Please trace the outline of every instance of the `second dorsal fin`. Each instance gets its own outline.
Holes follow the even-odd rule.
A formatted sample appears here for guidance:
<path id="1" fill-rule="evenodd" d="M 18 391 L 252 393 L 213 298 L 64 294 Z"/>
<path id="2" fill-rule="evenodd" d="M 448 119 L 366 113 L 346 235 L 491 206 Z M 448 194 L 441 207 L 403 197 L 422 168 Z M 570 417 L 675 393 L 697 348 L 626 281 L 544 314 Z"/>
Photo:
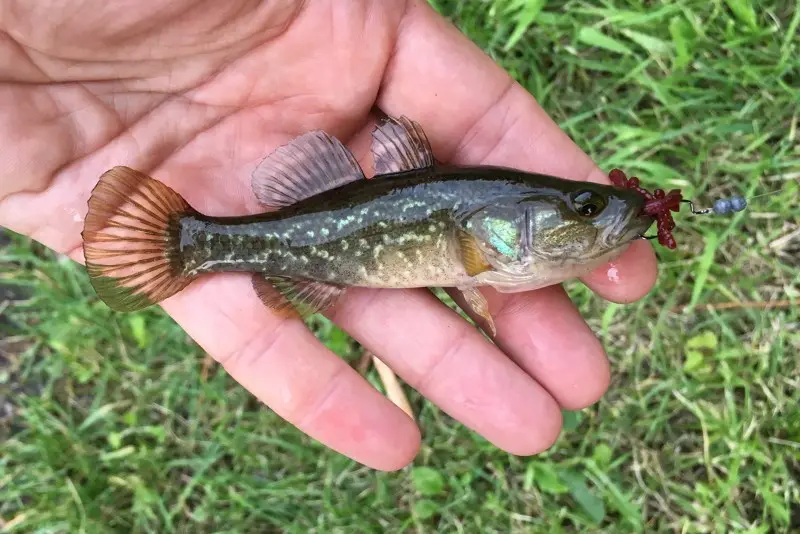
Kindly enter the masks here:
<path id="1" fill-rule="evenodd" d="M 321 131 L 317 130 L 299 136 L 287 144 L 278 148 L 261 162 L 252 174 L 252 188 L 260 203 L 270 208 L 281 208 L 330 189 L 364 178 L 363 172 L 351 152 L 338 140 Z"/>
<path id="2" fill-rule="evenodd" d="M 426 135 L 420 125 L 403 116 L 397 118 L 389 117 L 378 127 L 373 131 L 372 150 L 376 175 L 426 168 L 432 166 L 435 162 L 432 150 Z"/>

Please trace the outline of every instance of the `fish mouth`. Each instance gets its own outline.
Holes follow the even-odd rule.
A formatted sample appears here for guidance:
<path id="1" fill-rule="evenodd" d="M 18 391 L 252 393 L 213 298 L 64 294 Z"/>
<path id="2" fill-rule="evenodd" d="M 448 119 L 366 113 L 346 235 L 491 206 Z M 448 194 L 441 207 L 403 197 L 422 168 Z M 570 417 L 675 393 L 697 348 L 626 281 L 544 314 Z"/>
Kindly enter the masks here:
<path id="1" fill-rule="evenodd" d="M 655 222 L 655 218 L 642 214 L 636 216 L 631 228 L 629 230 L 627 235 L 632 239 L 643 238 L 645 233 L 653 224 Z"/>
<path id="2" fill-rule="evenodd" d="M 615 224 L 607 228 L 598 238 L 600 244 L 590 256 L 584 256 L 581 260 L 595 260 L 601 258 L 608 258 L 627 246 L 634 241 L 643 238 L 645 233 L 655 220 L 654 218 L 642 214 L 640 210 L 629 210 L 624 218 Z"/>
<path id="3" fill-rule="evenodd" d="M 631 210 L 626 218 L 617 225 L 610 237 L 609 242 L 618 246 L 622 246 L 627 244 L 634 240 L 643 238 L 645 233 L 652 225 L 656 220 L 652 217 L 644 214 L 639 210 Z"/>

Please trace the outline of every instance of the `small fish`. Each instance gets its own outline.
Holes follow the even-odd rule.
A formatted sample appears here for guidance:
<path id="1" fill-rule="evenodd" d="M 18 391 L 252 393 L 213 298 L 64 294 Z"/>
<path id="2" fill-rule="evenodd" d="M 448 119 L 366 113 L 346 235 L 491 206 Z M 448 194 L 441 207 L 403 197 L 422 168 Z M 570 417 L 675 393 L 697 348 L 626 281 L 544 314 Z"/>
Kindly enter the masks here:
<path id="1" fill-rule="evenodd" d="M 387 119 L 372 132 L 376 177 L 367 180 L 353 155 L 341 142 L 321 131 L 308 132 L 276 150 L 258 165 L 252 176 L 252 189 L 265 210 L 262 214 L 234 217 L 213 217 L 199 213 L 171 188 L 129 167 L 115 167 L 103 174 L 91 195 L 82 235 L 87 270 L 96 293 L 111 308 L 120 312 L 141 309 L 174 295 L 203 273 L 240 271 L 251 272 L 253 289 L 266 306 L 283 316 L 303 318 L 332 306 L 348 287 L 396 288 L 455 287 L 462 291 L 470 308 L 486 320 L 494 335 L 495 328 L 479 286 L 491 286 L 501 292 L 519 292 L 556 284 L 584 274 L 616 256 L 648 229 L 655 219 L 643 213 L 644 198 L 633 191 L 499 167 L 442 165 L 436 162 L 425 133 L 417 123 L 404 117 Z"/>

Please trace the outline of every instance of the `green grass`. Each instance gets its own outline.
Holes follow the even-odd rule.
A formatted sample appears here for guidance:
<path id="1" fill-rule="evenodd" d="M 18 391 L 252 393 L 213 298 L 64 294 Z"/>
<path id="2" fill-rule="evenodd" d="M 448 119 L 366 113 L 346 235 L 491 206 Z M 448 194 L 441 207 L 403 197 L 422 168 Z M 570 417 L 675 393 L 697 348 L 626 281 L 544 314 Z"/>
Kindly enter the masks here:
<path id="1" fill-rule="evenodd" d="M 132 315 L 113 314 L 95 298 L 82 269 L 15 235 L 0 252 L 4 291 L 31 298 L 8 302 L 0 322 L 0 517 L 12 532 L 679 532 L 787 532 L 800 530 L 800 313 L 797 306 L 765 308 L 760 303 L 797 300 L 800 289 L 800 238 L 783 239 L 799 227 L 800 140 L 797 129 L 800 116 L 800 6 L 796 1 L 680 0 L 667 3 L 636 1 L 478 1 L 437 0 L 433 3 L 525 85 L 576 141 L 605 168 L 619 166 L 663 187 L 678 186 L 705 205 L 722 195 L 778 193 L 752 200 L 749 212 L 729 218 L 679 216 L 678 250 L 660 249 L 659 285 L 645 300 L 626 306 L 607 304 L 575 284 L 568 289 L 609 350 L 614 381 L 606 397 L 594 407 L 565 415 L 565 430 L 553 449 L 535 458 L 518 458 L 498 451 L 411 392 L 424 434 L 423 450 L 411 468 L 392 474 L 376 473 L 322 448 L 262 407 L 207 358 L 165 314 L 158 309 Z M 357 349 L 340 331 L 317 319 L 319 336 L 343 357 L 354 358 Z M 731 302 L 752 303 L 728 309 L 718 305 Z"/>

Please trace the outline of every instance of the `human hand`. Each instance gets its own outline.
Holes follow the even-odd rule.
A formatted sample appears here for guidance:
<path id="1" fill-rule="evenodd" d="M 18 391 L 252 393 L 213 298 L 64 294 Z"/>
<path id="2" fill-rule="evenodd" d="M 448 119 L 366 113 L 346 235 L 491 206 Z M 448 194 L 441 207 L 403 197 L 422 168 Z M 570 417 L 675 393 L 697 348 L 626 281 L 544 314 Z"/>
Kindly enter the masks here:
<path id="1" fill-rule="evenodd" d="M 0 223 L 82 262 L 80 233 L 90 191 L 104 171 L 118 164 L 137 168 L 168 184 L 204 214 L 237 215 L 261 210 L 250 190 L 250 174 L 257 163 L 275 147 L 311 129 L 322 129 L 348 144 L 368 172 L 370 133 L 376 121 L 373 106 L 390 115 L 406 115 L 422 125 L 439 160 L 458 163 L 502 165 L 580 180 L 607 182 L 606 176 L 552 122 L 531 96 L 455 29 L 421 1 L 216 2 L 151 0 L 122 6 L 96 0 L 66 0 L 56 5 L 9 0 L 0 3 L 0 143 L 5 149 L 0 171 Z M 349 290 L 328 316 L 434 403 L 502 449 L 521 455 L 538 453 L 551 445 L 561 429 L 560 409 L 578 409 L 594 403 L 608 387 L 609 367 L 600 344 L 559 285 L 524 294 L 501 294 L 484 289 L 497 329 L 496 346 L 425 290 Z M 300 321 L 280 319 L 263 306 L 252 291 L 248 275 L 227 274 L 205 277 L 162 304 L 169 314 L 240 383 L 285 419 L 321 442 L 371 467 L 388 470 L 406 466 L 418 449 L 420 437 L 414 422 L 323 346 Z M 602 268 L 583 279 L 601 297 L 622 302 L 638 299 L 652 287 L 656 270 L 651 246 L 640 240 L 613 264 L 614 277 Z"/>

